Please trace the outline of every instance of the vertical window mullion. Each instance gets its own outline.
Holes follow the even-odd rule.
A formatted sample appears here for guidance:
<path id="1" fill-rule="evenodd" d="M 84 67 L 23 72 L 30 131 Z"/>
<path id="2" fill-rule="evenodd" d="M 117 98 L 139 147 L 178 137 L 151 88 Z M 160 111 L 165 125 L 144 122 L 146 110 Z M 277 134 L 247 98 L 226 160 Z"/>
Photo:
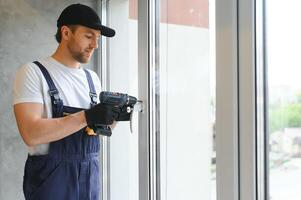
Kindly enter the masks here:
<path id="1" fill-rule="evenodd" d="M 239 131 L 240 173 L 240 199 L 247 200 L 256 200 L 257 184 L 257 177 L 256 170 L 257 172 L 256 159 L 257 161 L 256 152 L 256 138 L 257 134 L 256 125 L 256 119 L 257 115 L 256 106 L 256 100 L 257 96 L 256 91 L 256 53 L 255 46 L 256 48 L 255 25 L 255 0 L 240 0 L 238 10 L 239 16 L 238 30 L 239 40 L 239 112 Z"/>
<path id="2" fill-rule="evenodd" d="M 256 42 L 255 40 L 256 48 L 255 46 L 256 54 L 256 88 L 256 132 L 257 130 L 256 139 L 256 170 L 256 180 L 257 200 L 263 200 L 268 199 L 267 194 L 268 194 L 267 189 L 267 164 L 267 133 L 267 115 L 266 108 L 267 110 L 266 101 L 266 78 L 265 65 L 265 53 L 264 34 L 265 30 L 264 25 L 265 21 L 264 12 L 264 0 L 255 0 L 255 32 Z"/>
<path id="3" fill-rule="evenodd" d="M 150 133 L 150 105 L 149 100 L 150 98 L 149 93 L 150 89 L 149 72 L 149 0 L 139 0 L 138 3 L 138 67 L 138 89 L 139 99 L 143 101 L 143 112 L 139 113 L 139 149 L 139 199 L 144 200 L 150 200 L 150 137 L 149 139 Z"/>
<path id="4" fill-rule="evenodd" d="M 101 177 L 100 181 L 102 182 L 101 195 L 100 199 L 103 200 L 109 200 L 110 198 L 110 179 L 109 175 L 110 173 L 109 168 L 110 170 L 109 153 L 109 139 L 106 137 L 102 137 L 101 140 L 101 148 L 102 148 L 100 157 L 102 158 L 100 159 L 101 165 Z M 100 48 L 96 50 L 97 55 L 96 58 L 96 64 L 97 68 L 96 71 L 99 76 L 101 81 L 101 85 L 103 90 L 108 90 L 109 88 L 109 81 L 108 76 L 109 78 L 108 69 L 108 63 L 107 50 L 108 46 L 106 40 L 108 38 L 102 37 L 99 41 L 99 46 Z M 107 13 L 108 5 L 106 1 L 98 0 L 96 2 L 96 9 L 99 14 L 101 18 L 101 20 L 104 25 L 108 24 L 107 17 Z"/>
<path id="5" fill-rule="evenodd" d="M 150 120 L 150 183 L 150 200 L 161 200 L 160 189 L 161 185 L 160 180 L 160 95 L 160 81 L 159 64 L 159 33 L 160 17 L 159 13 L 160 5 L 160 0 L 150 0 L 149 3 L 149 79 L 150 83 L 149 94 L 150 110 L 152 111 L 149 118 Z"/>
<path id="6" fill-rule="evenodd" d="M 237 33 L 238 29 L 237 18 L 237 8 L 238 4 L 236 0 L 229 0 L 225 1 L 216 1 L 216 81 L 216 152 L 217 174 L 217 200 L 239 200 L 239 156 L 238 121 L 238 37 Z"/>

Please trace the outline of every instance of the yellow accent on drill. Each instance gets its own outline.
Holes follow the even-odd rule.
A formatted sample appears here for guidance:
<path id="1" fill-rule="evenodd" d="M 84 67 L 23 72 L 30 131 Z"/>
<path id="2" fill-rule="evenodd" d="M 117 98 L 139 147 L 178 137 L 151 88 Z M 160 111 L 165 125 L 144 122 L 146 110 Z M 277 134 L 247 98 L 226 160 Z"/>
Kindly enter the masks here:
<path id="1" fill-rule="evenodd" d="M 87 126 L 85 130 L 88 135 L 93 136 L 97 135 L 94 131 L 94 130 Z"/>

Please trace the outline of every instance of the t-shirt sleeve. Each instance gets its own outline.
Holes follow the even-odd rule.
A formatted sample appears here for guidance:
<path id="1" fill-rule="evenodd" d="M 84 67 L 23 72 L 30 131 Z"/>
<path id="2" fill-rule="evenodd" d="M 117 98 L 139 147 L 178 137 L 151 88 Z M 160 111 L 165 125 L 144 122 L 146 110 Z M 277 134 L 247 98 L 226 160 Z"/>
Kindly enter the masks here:
<path id="1" fill-rule="evenodd" d="M 41 82 L 40 75 L 37 70 L 38 68 L 36 70 L 32 64 L 25 64 L 18 69 L 16 73 L 15 78 L 13 90 L 13 104 L 23 103 L 28 102 L 43 103 L 42 85 Z"/>

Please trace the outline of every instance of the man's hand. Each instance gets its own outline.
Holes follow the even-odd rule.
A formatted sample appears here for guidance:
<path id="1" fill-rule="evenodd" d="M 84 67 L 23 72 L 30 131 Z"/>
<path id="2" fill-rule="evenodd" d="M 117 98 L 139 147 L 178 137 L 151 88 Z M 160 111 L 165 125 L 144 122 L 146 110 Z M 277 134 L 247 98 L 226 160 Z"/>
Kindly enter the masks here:
<path id="1" fill-rule="evenodd" d="M 86 120 L 88 125 L 102 124 L 103 125 L 110 125 L 115 121 L 118 116 L 120 112 L 120 108 L 112 105 L 102 104 L 99 103 L 93 107 L 85 111 Z"/>
<path id="2" fill-rule="evenodd" d="M 128 113 L 127 110 L 128 106 L 123 106 L 121 109 L 119 114 L 117 118 L 116 117 L 116 121 L 130 121 L 131 113 L 132 112 Z"/>

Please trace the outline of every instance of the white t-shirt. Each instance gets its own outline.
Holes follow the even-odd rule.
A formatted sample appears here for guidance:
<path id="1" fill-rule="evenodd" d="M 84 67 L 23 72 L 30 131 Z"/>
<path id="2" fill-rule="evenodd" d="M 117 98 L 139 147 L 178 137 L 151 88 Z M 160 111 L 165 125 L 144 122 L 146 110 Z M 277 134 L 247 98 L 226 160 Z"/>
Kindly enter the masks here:
<path id="1" fill-rule="evenodd" d="M 62 99 L 65 106 L 69 106 L 81 108 L 90 108 L 91 99 L 89 94 L 90 90 L 86 75 L 82 67 L 76 69 L 68 67 L 58 62 L 53 57 L 49 57 L 39 61 L 48 71 L 57 89 L 58 89 L 60 98 Z M 14 96 L 13 100 L 13 104 L 28 102 L 34 102 L 44 104 L 44 109 L 43 118 L 52 118 L 51 98 L 48 92 L 49 88 L 47 82 L 38 66 L 33 63 L 27 63 L 19 68 L 16 73 L 13 91 Z M 29 155 L 43 155 L 48 153 L 49 143 L 34 146 L 29 148 Z M 101 89 L 101 83 L 96 73 L 88 69 L 92 77 L 97 96 L 97 100 Z"/>

